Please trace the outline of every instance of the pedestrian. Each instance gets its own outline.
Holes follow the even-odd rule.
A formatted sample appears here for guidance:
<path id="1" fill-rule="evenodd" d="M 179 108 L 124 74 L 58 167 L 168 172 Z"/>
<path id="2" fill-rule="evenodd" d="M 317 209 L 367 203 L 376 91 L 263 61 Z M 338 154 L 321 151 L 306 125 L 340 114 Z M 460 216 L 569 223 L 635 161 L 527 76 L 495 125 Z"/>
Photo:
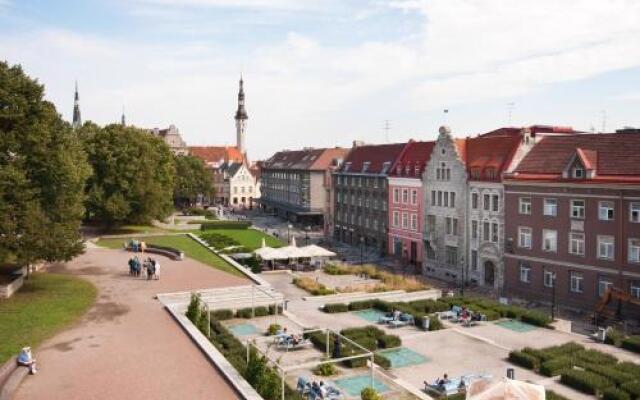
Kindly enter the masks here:
<path id="1" fill-rule="evenodd" d="M 134 256 L 135 272 L 135 276 L 139 278 L 142 267 L 141 263 L 138 257 L 136 256 Z"/>
<path id="2" fill-rule="evenodd" d="M 32 357 L 31 348 L 28 346 L 22 349 L 17 359 L 17 364 L 20 366 L 24 366 L 30 369 L 29 371 L 32 375 L 37 373 L 36 366 L 36 360 Z"/>
<path id="3" fill-rule="evenodd" d="M 148 269 L 147 267 L 147 280 L 151 280 L 154 272 L 155 266 L 155 260 L 152 259 L 150 264 L 149 267 Z"/>
<path id="4" fill-rule="evenodd" d="M 141 241 L 140 244 L 140 251 L 143 255 L 145 251 L 147 246 L 146 247 L 146 243 L 143 241 Z"/>
<path id="5" fill-rule="evenodd" d="M 128 262 L 129 268 L 129 274 L 132 276 L 136 275 L 135 274 L 135 263 L 133 258 L 130 258 Z"/>
<path id="6" fill-rule="evenodd" d="M 160 263 L 157 261 L 155 261 L 154 269 L 155 269 L 154 273 L 156 281 L 160 279 Z"/>

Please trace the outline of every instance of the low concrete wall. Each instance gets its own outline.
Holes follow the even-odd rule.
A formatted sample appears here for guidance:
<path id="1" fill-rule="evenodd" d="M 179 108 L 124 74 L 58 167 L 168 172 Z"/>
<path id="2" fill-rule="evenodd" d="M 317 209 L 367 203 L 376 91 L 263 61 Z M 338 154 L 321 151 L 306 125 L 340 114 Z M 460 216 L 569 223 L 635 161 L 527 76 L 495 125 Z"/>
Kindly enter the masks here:
<path id="1" fill-rule="evenodd" d="M 309 296 L 303 297 L 303 300 L 327 304 L 334 303 L 344 303 L 362 300 L 377 299 L 388 301 L 398 301 L 405 302 L 426 299 L 432 299 L 434 300 L 442 297 L 442 292 L 438 289 L 429 289 L 413 292 L 406 292 L 403 290 L 384 292 L 376 292 L 372 293 L 362 292 L 358 292 L 320 296 Z"/>
<path id="2" fill-rule="evenodd" d="M 24 283 L 24 275 L 14 275 L 15 279 L 11 283 L 4 285 L 0 285 L 0 298 L 6 299 L 10 297 L 22 287 Z"/>

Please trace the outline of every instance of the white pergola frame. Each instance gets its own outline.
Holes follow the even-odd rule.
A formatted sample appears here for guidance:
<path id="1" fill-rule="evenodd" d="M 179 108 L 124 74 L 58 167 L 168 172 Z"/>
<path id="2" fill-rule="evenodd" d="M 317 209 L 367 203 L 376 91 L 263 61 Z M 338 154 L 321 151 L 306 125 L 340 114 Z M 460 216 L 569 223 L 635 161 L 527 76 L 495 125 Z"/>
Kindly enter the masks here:
<path id="1" fill-rule="evenodd" d="M 354 359 L 363 358 L 369 358 L 370 378 L 370 387 L 374 389 L 374 374 L 375 368 L 374 357 L 374 353 L 336 331 L 326 328 L 303 330 L 304 334 L 319 332 L 324 332 L 326 335 L 326 352 L 325 356 L 329 359 L 308 362 L 289 366 L 282 365 L 279 361 L 270 357 L 268 353 L 257 346 L 257 343 L 261 342 L 272 341 L 274 337 L 270 336 L 256 338 L 246 341 L 246 349 L 247 365 L 250 361 L 250 350 L 252 346 L 258 353 L 262 355 L 279 370 L 281 377 L 281 392 L 282 400 L 285 400 L 285 375 L 289 372 L 301 369 L 313 367 L 324 364 L 334 364 Z M 330 358 L 329 350 L 330 346 L 329 338 L 331 333 L 339 337 L 357 348 L 362 350 L 364 354 L 338 358 Z"/>

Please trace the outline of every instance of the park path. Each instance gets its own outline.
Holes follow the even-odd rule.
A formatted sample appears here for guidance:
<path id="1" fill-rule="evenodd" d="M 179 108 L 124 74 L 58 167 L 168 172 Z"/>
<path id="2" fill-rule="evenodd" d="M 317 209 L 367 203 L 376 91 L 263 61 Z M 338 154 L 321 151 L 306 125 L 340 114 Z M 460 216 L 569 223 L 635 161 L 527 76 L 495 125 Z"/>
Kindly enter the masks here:
<path id="1" fill-rule="evenodd" d="M 161 265 L 161 281 L 149 281 L 128 276 L 127 261 L 131 254 L 124 251 L 98 248 L 89 245 L 85 254 L 67 263 L 51 267 L 52 271 L 81 276 L 95 284 L 98 290 L 97 302 L 77 324 L 43 343 L 34 353 L 40 367 L 37 375 L 25 379 L 14 400 L 37 399 L 60 400 L 139 399 L 239 399 L 237 395 L 216 369 L 207 360 L 154 297 L 159 293 L 248 284 L 246 280 L 212 268 L 188 258 L 183 261 L 172 261 L 164 257 L 156 256 Z"/>

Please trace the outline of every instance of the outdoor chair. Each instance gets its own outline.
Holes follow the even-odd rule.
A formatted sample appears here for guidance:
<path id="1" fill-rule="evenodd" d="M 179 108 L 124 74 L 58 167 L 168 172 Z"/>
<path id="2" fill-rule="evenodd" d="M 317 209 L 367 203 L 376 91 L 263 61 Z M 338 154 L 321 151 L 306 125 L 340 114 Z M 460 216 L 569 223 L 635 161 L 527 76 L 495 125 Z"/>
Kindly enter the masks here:
<path id="1" fill-rule="evenodd" d="M 278 344 L 288 339 L 290 336 L 289 334 L 284 332 L 285 331 L 278 331 L 274 336 L 274 343 L 277 344 Z"/>
<path id="2" fill-rule="evenodd" d="M 404 313 L 400 316 L 399 320 L 393 320 L 389 321 L 389 323 L 392 327 L 396 328 L 409 325 L 413 325 L 415 324 L 413 316 L 409 314 L 405 313 Z"/>
<path id="3" fill-rule="evenodd" d="M 305 376 L 301 376 L 298 378 L 296 390 L 303 395 L 304 395 L 309 393 L 311 389 L 311 384 L 308 379 Z"/>
<path id="4" fill-rule="evenodd" d="M 285 350 L 286 351 L 299 349 L 308 346 L 312 344 L 312 343 L 309 338 L 305 338 L 294 344 L 293 340 L 289 337 L 276 343 L 276 347 L 279 348 L 284 348 Z"/>
<path id="5" fill-rule="evenodd" d="M 393 316 L 391 314 L 387 314 L 383 316 L 380 316 L 378 322 L 384 324 L 386 324 L 394 320 Z"/>

